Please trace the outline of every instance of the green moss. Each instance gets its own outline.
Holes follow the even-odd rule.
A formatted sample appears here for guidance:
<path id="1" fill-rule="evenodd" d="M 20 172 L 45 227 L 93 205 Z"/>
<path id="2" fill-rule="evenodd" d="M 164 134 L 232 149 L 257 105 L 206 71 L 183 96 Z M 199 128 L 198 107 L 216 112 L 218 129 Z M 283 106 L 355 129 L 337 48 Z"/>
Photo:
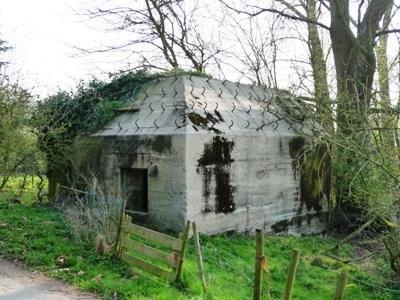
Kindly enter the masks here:
<path id="1" fill-rule="evenodd" d="M 175 69 L 169 72 L 163 73 L 161 74 L 167 75 L 169 74 L 177 76 L 182 75 L 190 75 L 198 77 L 209 77 L 209 75 L 203 72 L 195 71 L 185 70 L 179 69 Z"/>
<path id="2" fill-rule="evenodd" d="M 306 140 L 302 137 L 296 137 L 289 141 L 289 149 L 292 160 L 293 169 L 295 178 L 299 177 L 300 187 L 300 204 L 298 208 L 298 215 L 300 216 L 304 211 L 304 210 L 317 212 L 314 216 L 324 219 L 325 215 L 321 212 L 324 199 L 330 200 L 331 177 L 330 158 L 325 144 L 319 144 L 313 145 L 313 148 L 307 147 L 306 149 Z"/>

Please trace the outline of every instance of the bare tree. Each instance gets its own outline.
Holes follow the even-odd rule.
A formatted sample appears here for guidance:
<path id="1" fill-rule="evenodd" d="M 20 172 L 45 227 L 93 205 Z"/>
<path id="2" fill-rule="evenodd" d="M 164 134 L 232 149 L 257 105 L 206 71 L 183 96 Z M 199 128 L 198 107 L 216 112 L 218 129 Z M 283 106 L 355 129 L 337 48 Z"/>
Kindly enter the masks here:
<path id="1" fill-rule="evenodd" d="M 296 81 L 295 87 L 305 90 L 308 95 L 312 95 L 315 106 L 315 114 L 318 122 L 323 126 L 324 130 L 330 134 L 334 133 L 332 102 L 329 93 L 328 76 L 326 66 L 326 57 L 319 30 L 318 23 L 319 14 L 320 9 L 317 5 L 317 1 L 313 0 L 298 0 L 294 1 L 284 0 L 275 0 L 279 8 L 284 15 L 276 13 L 272 14 L 274 22 L 264 38 L 266 40 L 271 39 L 272 45 L 275 46 L 273 54 L 277 52 L 275 35 L 277 31 L 275 27 L 283 26 L 285 28 L 280 39 L 284 39 L 287 44 L 293 39 L 301 40 L 308 48 L 308 60 L 300 61 L 297 59 L 292 59 L 292 68 L 296 74 Z M 313 149 L 309 149 L 307 155 L 308 164 L 303 164 L 302 172 L 308 174 L 301 178 L 308 181 L 305 184 L 314 195 L 318 195 L 319 201 L 327 200 L 331 207 L 330 187 L 331 177 L 331 148 L 326 142 L 315 144 Z M 260 57 L 259 53 L 263 53 L 270 50 L 262 44 L 248 43 L 245 46 L 255 59 L 247 59 L 252 62 L 251 66 L 259 66 Z M 262 15 L 255 16 L 261 9 L 256 7 L 254 12 L 254 7 L 244 5 L 245 13 L 251 16 L 250 20 L 257 19 Z M 306 27 L 306 36 L 304 36 L 304 27 L 297 24 L 297 19 L 313 21 L 305 23 Z M 290 12 L 296 19 L 288 24 L 286 16 Z M 252 36 L 252 32 L 247 29 L 245 42 Z M 225 6 L 238 12 L 241 12 L 223 1 L 222 2 Z M 288 27 L 292 26 L 297 35 L 292 36 Z M 263 19 L 264 24 L 268 22 L 264 15 Z M 276 54 L 274 57 L 274 68 L 276 63 Z M 239 27 L 242 32 L 246 30 Z M 326 183 L 322 186 L 320 182 Z"/>
<path id="2" fill-rule="evenodd" d="M 234 37 L 232 43 L 238 46 L 228 51 L 229 55 L 229 59 L 224 61 L 225 65 L 230 60 L 234 62 L 239 62 L 239 66 L 233 67 L 242 77 L 247 79 L 260 85 L 274 88 L 278 88 L 277 76 L 276 72 L 278 44 L 286 38 L 278 36 L 276 27 L 280 23 L 274 15 L 272 20 L 263 20 L 261 22 L 255 18 L 247 18 L 243 20 L 239 20 L 236 15 L 222 7 L 225 18 L 219 21 L 223 27 L 227 28 L 230 36 Z"/>
<path id="3" fill-rule="evenodd" d="M 316 106 L 316 110 L 319 120 L 326 130 L 330 132 L 333 132 L 332 103 L 329 94 L 329 89 L 326 65 L 326 57 L 318 29 L 321 26 L 318 20 L 319 15 L 317 5 L 318 0 L 298 0 L 294 1 L 286 0 L 276 0 L 275 2 L 282 5 L 278 8 L 262 8 L 258 6 L 249 5 L 245 6 L 246 10 L 241 10 L 236 8 L 226 1 L 220 0 L 224 5 L 230 9 L 240 13 L 244 13 L 254 17 L 258 16 L 264 12 L 269 12 L 281 18 L 297 21 L 306 21 L 307 29 L 307 39 L 303 41 L 307 44 L 309 52 L 309 62 L 312 69 L 313 89 L 312 93 L 315 99 Z M 271 31 L 272 33 L 275 29 L 272 25 Z M 246 34 L 251 36 L 249 33 Z"/>
<path id="4" fill-rule="evenodd" d="M 356 142 L 358 148 L 368 156 L 372 149 L 369 140 L 370 127 L 368 121 L 372 92 L 373 79 L 376 68 L 376 59 L 374 53 L 375 39 L 379 29 L 379 23 L 390 4 L 391 0 L 372 0 L 367 3 L 361 2 L 358 10 L 357 35 L 353 31 L 351 25 L 351 19 L 348 0 L 331 1 L 330 11 L 331 21 L 330 33 L 336 69 L 337 91 L 338 106 L 337 111 L 337 122 L 338 132 L 344 137 Z M 350 221 L 355 221 L 360 212 L 360 207 L 365 207 L 367 199 L 355 199 L 351 189 L 354 174 L 350 174 L 346 168 L 337 168 L 337 183 L 336 199 L 338 206 Z M 338 148 L 338 159 L 346 163 L 348 168 L 360 171 L 364 176 L 368 176 L 369 170 L 363 167 L 364 161 L 344 148 Z M 364 10 L 364 14 L 359 13 Z"/>
<path id="5" fill-rule="evenodd" d="M 306 23 L 308 27 L 309 35 L 310 58 L 313 63 L 314 85 L 315 95 L 319 94 L 321 99 L 326 99 L 326 71 L 321 50 L 318 33 L 318 28 L 329 32 L 335 66 L 337 87 L 336 92 L 336 113 L 329 118 L 328 122 L 333 125 L 331 118 L 335 117 L 336 129 L 335 138 L 341 138 L 340 142 L 335 141 L 337 148 L 337 161 L 341 163 L 336 170 L 336 195 L 337 205 L 345 214 L 358 216 L 360 207 L 365 207 L 365 199 L 355 199 L 352 186 L 356 178 L 367 178 L 371 176 L 370 169 L 366 165 L 378 166 L 396 182 L 400 181 L 386 168 L 384 163 L 374 161 L 371 157 L 374 148 L 371 146 L 370 139 L 375 139 L 374 130 L 370 123 L 371 101 L 373 95 L 373 82 L 376 69 L 376 60 L 374 52 L 377 37 L 382 35 L 399 31 L 399 29 L 385 28 L 380 29 L 380 22 L 393 0 L 382 0 L 360 1 L 357 8 L 350 9 L 350 0 L 312 1 L 314 0 L 300 1 L 295 4 L 291 1 L 277 0 L 273 3 L 279 3 L 283 6 L 278 6 L 270 3 L 263 6 L 249 4 L 247 10 L 240 10 L 223 0 L 226 6 L 239 13 L 245 13 L 253 17 L 266 13 L 274 14 L 290 20 Z M 319 19 L 317 13 L 317 4 L 329 14 L 331 22 L 329 26 Z M 324 111 L 332 106 L 330 101 L 321 100 L 320 110 Z M 375 143 L 375 151 L 379 152 L 379 145 Z M 300 12 L 300 8 L 304 9 L 305 13 Z M 358 13 L 354 17 L 354 12 Z"/>
<path id="6" fill-rule="evenodd" d="M 164 60 L 171 68 L 175 69 L 182 68 L 188 64 L 195 70 L 200 72 L 204 72 L 207 65 L 221 53 L 221 49 L 218 44 L 209 39 L 205 39 L 196 22 L 196 12 L 199 10 L 197 2 L 190 9 L 185 0 L 144 0 L 142 5 L 135 3 L 127 7 L 120 6 L 103 8 L 99 7 L 88 11 L 86 15 L 92 18 L 105 20 L 109 25 L 107 31 L 124 32 L 131 34 L 129 40 L 125 43 L 118 45 L 112 45 L 96 49 L 88 50 L 89 52 L 118 50 L 123 49 L 129 49 L 140 56 L 145 66 L 156 68 L 163 68 L 160 63 L 158 57 L 154 55 L 154 49 L 161 53 Z"/>

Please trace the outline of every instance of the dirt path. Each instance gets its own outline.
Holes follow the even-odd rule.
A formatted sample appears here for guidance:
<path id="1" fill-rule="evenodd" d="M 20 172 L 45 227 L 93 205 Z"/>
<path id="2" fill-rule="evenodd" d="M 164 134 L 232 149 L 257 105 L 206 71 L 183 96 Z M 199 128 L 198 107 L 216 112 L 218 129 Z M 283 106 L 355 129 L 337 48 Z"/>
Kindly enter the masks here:
<path id="1" fill-rule="evenodd" d="M 16 264 L 0 260 L 0 299 L 15 300 L 22 300 L 26 299 L 33 300 L 90 300 L 100 299 L 91 294 L 81 292 L 70 286 L 60 281 L 48 278 L 39 273 L 32 272 L 24 270 L 22 267 Z"/>

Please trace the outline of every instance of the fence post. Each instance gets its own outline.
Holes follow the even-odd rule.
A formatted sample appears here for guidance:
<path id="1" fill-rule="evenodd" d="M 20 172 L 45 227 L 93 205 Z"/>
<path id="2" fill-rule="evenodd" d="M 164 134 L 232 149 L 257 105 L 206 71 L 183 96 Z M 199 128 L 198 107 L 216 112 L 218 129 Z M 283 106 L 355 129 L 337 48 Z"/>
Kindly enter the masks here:
<path id="1" fill-rule="evenodd" d="M 264 254 L 264 238 L 263 231 L 260 229 L 256 229 L 256 256 L 255 269 L 254 290 L 253 299 L 256 300 L 261 300 L 262 272 L 261 259 L 263 258 Z"/>
<path id="2" fill-rule="evenodd" d="M 340 275 L 337 286 L 335 295 L 334 300 L 343 300 L 345 291 L 345 289 L 347 281 L 347 274 L 346 272 L 342 272 Z"/>
<path id="3" fill-rule="evenodd" d="M 182 245 L 180 253 L 180 257 L 177 268 L 175 280 L 179 280 L 182 270 L 185 254 L 188 238 L 191 222 L 189 221 L 187 221 L 182 236 Z"/>
<path id="4" fill-rule="evenodd" d="M 195 245 L 195 250 L 197 258 L 198 269 L 201 282 L 203 289 L 204 292 L 207 292 L 207 288 L 206 283 L 204 270 L 203 266 L 202 255 L 200 245 L 198 232 L 197 228 L 197 225 L 194 221 L 192 224 L 193 234 Z"/>
<path id="5" fill-rule="evenodd" d="M 285 291 L 284 300 L 290 300 L 291 298 L 292 291 L 296 272 L 299 255 L 300 251 L 298 249 L 294 249 L 292 253 L 291 260 L 287 276 Z"/>
<path id="6" fill-rule="evenodd" d="M 115 248 L 116 253 L 119 254 L 120 248 L 121 239 L 121 235 L 124 218 L 125 210 L 127 201 L 125 200 L 122 204 L 121 210 L 119 218 L 119 222 L 118 224 L 116 241 Z"/>

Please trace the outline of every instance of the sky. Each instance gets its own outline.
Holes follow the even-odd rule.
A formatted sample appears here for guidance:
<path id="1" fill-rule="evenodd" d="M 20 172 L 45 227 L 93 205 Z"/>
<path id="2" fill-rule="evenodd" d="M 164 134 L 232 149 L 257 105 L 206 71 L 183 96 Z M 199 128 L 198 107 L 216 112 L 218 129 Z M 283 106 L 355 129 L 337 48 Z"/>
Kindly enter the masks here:
<path id="1" fill-rule="evenodd" d="M 132 4 L 133 0 L 4 0 L 0 0 L 0 38 L 7 41 L 13 48 L 9 54 L 10 69 L 21 85 L 36 94 L 44 96 L 54 93 L 60 88 L 66 90 L 73 89 L 80 80 L 89 80 L 94 77 L 105 79 L 109 72 L 114 72 L 126 68 L 130 62 L 125 53 L 102 53 L 88 55 L 81 52 L 76 48 L 83 48 L 87 49 L 118 42 L 128 36 L 104 32 L 104 23 L 87 22 L 87 17 L 76 14 L 90 7 L 94 7 L 94 3 L 104 2 L 110 4 L 126 2 Z M 307 60 L 307 51 L 304 43 L 292 40 L 280 46 L 279 54 L 282 61 L 279 67 L 279 75 L 282 85 L 298 81 L 296 77 L 291 77 L 292 72 L 290 63 L 284 60 L 296 58 Z M 389 42 L 389 52 L 397 54 L 397 43 L 392 35 Z M 228 70 L 230 80 L 237 80 L 241 77 L 235 77 L 234 71 Z M 214 0 L 202 0 L 202 3 L 213 3 Z M 224 42 L 228 44 L 231 37 L 226 36 Z M 213 26 L 209 25 L 207 30 L 213 31 Z M 267 16 L 261 16 L 264 23 Z"/>
<path id="2" fill-rule="evenodd" d="M 88 0 L 1 0 L 0 11 L 0 38 L 4 39 L 14 48 L 10 54 L 11 68 L 23 86 L 29 89 L 34 93 L 44 96 L 54 93 L 60 88 L 68 90 L 74 88 L 80 80 L 88 80 L 93 77 L 106 78 L 107 72 L 114 72 L 126 68 L 128 61 L 125 53 L 107 53 L 86 55 L 75 48 L 83 48 L 87 49 L 109 44 L 125 37 L 114 33 L 104 33 L 104 23 L 86 22 L 88 18 L 77 15 L 77 12 L 83 12 L 85 8 L 94 7 L 94 3 L 122 3 L 126 1 L 132 4 L 132 0 Z M 225 66 L 226 74 L 221 75 L 224 79 L 227 75 L 229 80 L 243 80 L 243 76 L 233 75 L 234 71 Z M 279 75 L 285 76 L 286 65 L 281 66 Z M 225 47 L 232 48 L 229 44 L 231 37 L 225 37 Z M 214 29 L 213 25 L 205 29 L 210 36 Z M 215 0 L 204 0 L 200 3 L 206 6 Z M 285 52 L 284 47 L 280 50 Z"/>
<path id="3" fill-rule="evenodd" d="M 37 94 L 44 95 L 54 93 L 58 88 L 69 89 L 75 87 L 78 81 L 88 79 L 93 76 L 104 76 L 104 72 L 113 72 L 123 67 L 123 62 L 116 63 L 115 54 L 85 55 L 75 47 L 91 47 L 100 44 L 110 38 L 100 30 L 87 25 L 83 17 L 76 15 L 76 11 L 80 11 L 84 8 L 86 3 L 81 0 L 38 0 L 34 1 L 26 0 L 1 0 L 0 11 L 0 37 L 8 42 L 14 49 L 9 53 L 10 69 L 15 73 L 22 85 Z"/>

